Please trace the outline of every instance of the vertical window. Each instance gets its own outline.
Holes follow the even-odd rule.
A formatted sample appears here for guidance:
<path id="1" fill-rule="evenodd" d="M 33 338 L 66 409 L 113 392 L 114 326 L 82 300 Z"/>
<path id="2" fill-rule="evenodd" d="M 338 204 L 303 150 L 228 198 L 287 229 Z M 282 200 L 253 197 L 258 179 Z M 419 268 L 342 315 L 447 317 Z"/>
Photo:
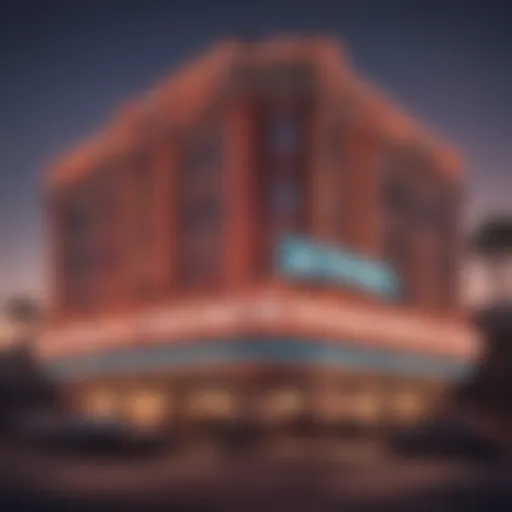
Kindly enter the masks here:
<path id="1" fill-rule="evenodd" d="M 305 155 L 304 150 L 305 144 L 303 116 L 299 108 L 295 107 L 282 110 L 268 106 L 261 113 L 261 149 L 260 153 L 261 157 L 258 180 L 259 186 L 259 213 L 262 230 L 260 249 L 259 269 L 266 273 L 269 269 L 273 248 L 282 236 L 288 233 L 296 233 L 304 230 L 306 217 L 305 191 Z"/>
<path id="2" fill-rule="evenodd" d="M 223 225 L 222 162 L 222 139 L 218 133 L 212 130 L 200 137 L 186 148 L 179 180 L 180 185 L 179 224 L 179 279 L 184 286 L 208 285 L 218 281 L 221 276 L 223 259 L 222 229 Z"/>
<path id="3" fill-rule="evenodd" d="M 397 274 L 400 284 L 400 299 L 404 302 L 411 302 L 413 298 L 411 281 L 413 269 L 412 262 L 413 255 L 412 251 L 414 228 L 411 219 L 414 201 L 410 185 L 406 179 L 406 172 L 411 171 L 405 168 L 406 161 L 398 151 L 391 151 L 386 157 L 385 164 L 381 178 L 382 228 L 383 256 Z"/>
<path id="4" fill-rule="evenodd" d="M 387 216 L 383 237 L 384 239 L 384 258 L 391 266 L 398 276 L 400 284 L 400 295 L 399 297 L 402 302 L 410 302 L 413 298 L 411 286 L 411 274 L 412 250 L 411 227 L 408 221 L 400 215 L 395 215 L 391 214 Z"/>
<path id="5" fill-rule="evenodd" d="M 389 165 L 383 177 L 382 189 L 383 199 L 383 231 L 384 254 L 399 276 L 404 290 L 404 300 L 432 307 L 444 308 L 453 303 L 457 280 L 455 204 L 446 186 L 436 174 L 436 170 L 428 155 L 410 151 L 401 154 L 396 152 L 388 162 Z"/>
<path id="6" fill-rule="evenodd" d="M 153 211 L 155 200 L 154 170 L 151 164 L 151 158 L 148 153 L 140 152 L 133 157 L 132 165 L 133 207 L 132 213 L 133 225 L 131 254 L 133 258 L 133 269 L 135 280 L 136 294 L 147 297 L 153 293 L 155 284 L 152 272 L 154 267 L 153 255 L 155 250 L 154 229 L 154 220 Z"/>
<path id="7" fill-rule="evenodd" d="M 110 171 L 99 172 L 87 182 L 77 185 L 74 189 L 66 191 L 62 206 L 62 245 L 64 252 L 64 263 L 65 307 L 76 311 L 97 306 L 102 299 L 106 298 L 104 292 L 105 278 L 116 264 L 117 246 L 112 236 L 116 212 L 114 175 Z"/>
<path id="8" fill-rule="evenodd" d="M 64 253 L 64 284 L 65 288 L 64 297 L 64 307 L 69 310 L 74 310 L 78 309 L 85 304 L 87 294 L 85 289 L 86 281 L 85 277 L 87 274 L 90 263 L 90 257 L 86 252 L 86 248 L 87 244 L 85 243 L 89 228 L 89 221 L 86 210 L 76 193 L 74 198 L 67 198 L 63 211 L 62 225 L 63 225 L 62 233 Z"/>
<path id="9" fill-rule="evenodd" d="M 63 237 L 65 276 L 65 308 L 75 311 L 80 310 L 93 306 L 94 298 L 94 286 L 97 248 L 95 247 L 96 223 L 92 191 L 91 187 L 82 185 L 80 189 L 73 190 L 66 199 L 63 214 Z"/>
<path id="10" fill-rule="evenodd" d="M 428 287 L 433 295 L 429 298 L 431 306 L 439 308 L 450 308 L 455 298 L 457 283 L 457 270 L 456 223 L 456 207 L 455 196 L 448 189 L 447 185 L 434 175 L 436 169 L 430 168 L 417 194 L 415 217 L 416 226 L 430 241 L 428 251 L 423 260 L 424 267 L 419 269 L 429 276 L 429 282 Z"/>
<path id="11" fill-rule="evenodd" d="M 94 190 L 94 208 L 96 212 L 95 216 L 99 231 L 97 243 L 97 260 L 98 272 L 101 276 L 108 277 L 118 264 L 119 250 L 119 244 L 114 235 L 118 232 L 119 224 L 119 209 L 117 189 L 118 181 L 118 175 L 114 169 L 106 168 L 96 179 Z"/>
<path id="12" fill-rule="evenodd" d="M 272 195 L 270 199 L 272 212 L 280 217 L 286 217 L 291 218 L 297 213 L 300 196 L 299 186 L 296 180 L 294 180 L 292 176 L 283 176 L 276 179 L 272 191 Z"/>
<path id="13" fill-rule="evenodd" d="M 330 126 L 325 138 L 323 153 L 324 166 L 327 174 L 325 177 L 323 197 L 325 202 L 323 206 L 325 213 L 325 222 L 330 226 L 329 230 L 332 234 L 332 239 L 344 244 L 346 235 L 346 220 L 344 210 L 346 166 L 345 149 L 345 140 L 343 132 L 343 124 L 337 121 Z"/>
<path id="14" fill-rule="evenodd" d="M 275 155 L 285 157 L 294 155 L 297 151 L 300 142 L 299 125 L 298 120 L 291 115 L 284 115 L 282 116 L 277 116 L 271 123 L 269 129 L 269 148 Z"/>
<path id="15" fill-rule="evenodd" d="M 274 115 L 270 117 L 267 129 L 266 148 L 266 153 L 268 160 L 268 166 L 266 170 L 267 178 L 267 193 L 268 215 L 277 220 L 277 224 L 288 224 L 293 229 L 300 229 L 301 225 L 302 204 L 301 177 L 301 162 L 299 149 L 301 144 L 301 125 L 297 115 L 287 113 L 282 115 Z"/>
<path id="16" fill-rule="evenodd" d="M 438 250 L 437 255 L 438 277 L 441 290 L 440 297 L 440 307 L 452 308 L 456 305 L 458 297 L 459 273 L 458 257 L 459 251 L 457 235 L 458 226 L 457 217 L 459 207 L 457 194 L 451 191 L 444 192 L 441 197 L 442 201 L 440 205 L 439 220 L 437 228 Z"/>

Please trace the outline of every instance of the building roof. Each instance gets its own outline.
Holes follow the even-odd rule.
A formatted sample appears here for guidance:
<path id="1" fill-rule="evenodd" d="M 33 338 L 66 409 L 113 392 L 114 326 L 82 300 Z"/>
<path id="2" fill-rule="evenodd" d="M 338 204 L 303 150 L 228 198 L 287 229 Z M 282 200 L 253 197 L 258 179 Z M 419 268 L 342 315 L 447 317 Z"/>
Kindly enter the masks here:
<path id="1" fill-rule="evenodd" d="M 167 113 L 170 125 L 184 125 L 191 121 L 213 98 L 219 87 L 223 86 L 233 63 L 239 61 L 257 63 L 300 57 L 309 59 L 316 65 L 322 80 L 337 83 L 340 89 L 349 93 L 368 118 L 369 122 L 385 137 L 396 142 L 415 142 L 432 151 L 442 171 L 451 176 L 457 175 L 461 166 L 460 155 L 452 148 L 444 144 L 428 130 L 408 116 L 382 93 L 360 77 L 351 67 L 341 44 L 335 39 L 327 37 L 304 38 L 300 37 L 280 36 L 257 42 L 240 40 L 228 40 L 215 46 L 197 58 L 185 64 L 163 79 L 152 91 L 140 98 L 129 103 L 119 110 L 105 129 L 87 140 L 58 160 L 48 173 L 48 184 L 52 186 L 71 181 L 94 170 L 103 159 L 118 152 L 133 150 L 142 133 L 146 133 L 147 122 L 167 122 Z"/>

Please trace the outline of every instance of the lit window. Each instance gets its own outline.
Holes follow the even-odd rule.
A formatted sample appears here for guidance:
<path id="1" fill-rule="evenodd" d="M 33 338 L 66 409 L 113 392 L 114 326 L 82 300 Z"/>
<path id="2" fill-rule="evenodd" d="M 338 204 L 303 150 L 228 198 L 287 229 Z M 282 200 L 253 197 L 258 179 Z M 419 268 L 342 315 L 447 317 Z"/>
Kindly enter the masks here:
<path id="1" fill-rule="evenodd" d="M 130 396 L 128 413 L 130 420 L 138 426 L 143 428 L 147 427 L 151 428 L 162 424 L 168 412 L 169 402 L 168 398 L 162 393 L 155 391 L 139 391 Z"/>
<path id="2" fill-rule="evenodd" d="M 95 418 L 103 419 L 115 417 L 117 413 L 116 406 L 117 402 L 117 398 L 115 394 L 106 390 L 98 390 L 87 395 L 84 404 L 85 413 L 90 415 Z"/>

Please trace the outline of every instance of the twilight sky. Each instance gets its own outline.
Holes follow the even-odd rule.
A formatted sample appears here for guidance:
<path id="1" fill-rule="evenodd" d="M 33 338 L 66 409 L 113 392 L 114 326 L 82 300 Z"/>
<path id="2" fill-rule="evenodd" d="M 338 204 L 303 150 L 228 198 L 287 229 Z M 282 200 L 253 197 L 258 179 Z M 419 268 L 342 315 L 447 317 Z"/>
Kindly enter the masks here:
<path id="1" fill-rule="evenodd" d="M 329 32 L 342 38 L 357 69 L 415 116 L 459 148 L 467 160 L 470 198 L 467 214 L 469 224 L 491 211 L 512 211 L 512 102 L 509 91 L 512 84 L 512 5 L 509 0 L 316 0 L 312 1 L 266 0 L 241 1 L 211 0 L 102 0 L 6 0 L 0 9 L 0 300 L 16 290 L 41 294 L 44 289 L 44 261 L 40 185 L 44 165 L 62 151 L 100 127 L 118 105 L 151 86 L 176 65 L 193 56 L 210 43 L 228 35 L 264 35 L 278 32 L 311 33 Z"/>

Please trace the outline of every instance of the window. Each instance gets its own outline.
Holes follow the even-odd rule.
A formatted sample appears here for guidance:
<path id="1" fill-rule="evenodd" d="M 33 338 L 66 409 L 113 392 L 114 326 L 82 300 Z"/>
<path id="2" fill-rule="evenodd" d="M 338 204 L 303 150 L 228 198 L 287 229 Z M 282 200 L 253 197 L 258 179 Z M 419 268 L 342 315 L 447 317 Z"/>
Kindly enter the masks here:
<path id="1" fill-rule="evenodd" d="M 108 300 L 107 281 L 112 271 L 116 267 L 119 248 L 112 234 L 116 232 L 118 218 L 116 183 L 117 175 L 111 169 L 99 169 L 96 173 L 86 181 L 64 191 L 58 206 L 61 228 L 61 242 L 63 263 L 64 299 L 64 308 L 77 311 L 97 306 L 101 300 Z"/>
<path id="2" fill-rule="evenodd" d="M 184 209 L 183 214 L 184 216 L 183 223 L 188 233 L 194 234 L 199 231 L 210 230 L 218 225 L 220 214 L 221 206 L 219 198 L 211 196 L 202 200 L 189 203 L 188 207 Z"/>
<path id="3" fill-rule="evenodd" d="M 396 214 L 406 214 L 407 212 L 411 212 L 414 207 L 414 199 L 410 190 L 406 183 L 395 177 L 391 177 L 384 182 L 384 200 L 386 208 L 395 213 Z"/>
<path id="4" fill-rule="evenodd" d="M 185 177 L 203 177 L 219 167 L 221 161 L 222 147 L 222 139 L 216 134 L 209 134 L 202 142 L 192 149 L 191 153 L 188 156 L 188 163 Z"/>
<path id="5" fill-rule="evenodd" d="M 303 112 L 299 105 L 289 106 L 280 111 L 269 103 L 260 113 L 261 144 L 259 153 L 261 157 L 258 178 L 258 207 L 262 229 L 259 247 L 258 270 L 266 274 L 271 267 L 274 244 L 284 235 L 291 232 L 301 232 L 305 227 L 306 207 L 305 154 Z"/>
<path id="6" fill-rule="evenodd" d="M 268 188 L 267 203 L 269 207 L 269 213 L 271 217 L 278 216 L 293 220 L 298 224 L 302 208 L 302 182 L 304 163 L 303 154 L 301 150 L 303 135 L 299 112 L 290 112 L 271 116 L 267 126 L 267 146 L 265 152 L 267 156 L 267 167 L 266 171 Z"/>
<path id="7" fill-rule="evenodd" d="M 293 216 L 298 211 L 299 203 L 299 188 L 298 183 L 290 178 L 286 179 L 277 180 L 273 188 L 271 200 L 272 206 L 271 204 L 272 211 L 276 214 L 284 217 L 289 216 Z"/>
<path id="8" fill-rule="evenodd" d="M 154 267 L 154 262 L 153 258 L 155 249 L 154 227 L 155 181 L 155 171 L 153 167 L 150 153 L 144 148 L 139 148 L 136 152 L 130 155 L 128 177 L 131 186 L 130 225 L 131 236 L 129 254 L 133 292 L 140 298 L 150 296 L 155 292 Z"/>
<path id="9" fill-rule="evenodd" d="M 293 155 L 297 151 L 299 143 L 299 127 L 296 119 L 292 117 L 280 117 L 272 122 L 269 132 L 269 144 L 271 151 L 275 152 L 276 155 L 283 156 Z"/>
<path id="10" fill-rule="evenodd" d="M 413 300 L 411 279 L 413 271 L 413 261 L 414 225 L 413 221 L 414 197 L 412 189 L 408 180 L 410 173 L 405 155 L 396 149 L 391 149 L 386 156 L 385 164 L 381 177 L 381 189 L 383 257 L 389 263 L 396 273 L 400 282 L 400 301 L 409 302 Z"/>
<path id="11" fill-rule="evenodd" d="M 416 197 L 414 221 L 418 230 L 421 230 L 430 241 L 428 245 L 428 252 L 423 259 L 423 265 L 419 271 L 428 276 L 430 283 L 424 283 L 424 287 L 431 289 L 433 296 L 430 301 L 431 307 L 444 308 L 451 307 L 456 294 L 457 274 L 456 210 L 457 208 L 455 196 L 450 189 L 450 187 L 435 175 L 435 169 L 432 167 L 418 186 Z"/>
<path id="12" fill-rule="evenodd" d="M 343 244 L 346 242 L 346 227 L 347 223 L 345 206 L 346 184 L 346 166 L 347 164 L 345 146 L 344 129 L 343 122 L 336 118 L 327 124 L 326 130 L 322 148 L 324 164 L 322 203 L 321 207 L 323 211 L 324 220 L 333 239 L 338 241 Z M 327 106 L 332 108 L 332 104 Z"/>
<path id="13" fill-rule="evenodd" d="M 448 307 L 454 300 L 457 276 L 456 219 L 456 203 L 454 195 L 447 185 L 439 176 L 430 155 L 418 150 L 395 150 L 389 154 L 388 166 L 383 175 L 382 190 L 383 197 L 384 253 L 399 275 L 407 292 L 404 298 L 429 307 Z M 414 277 L 414 290 L 410 280 Z"/>
<path id="14" fill-rule="evenodd" d="M 457 235 L 457 217 L 459 205 L 456 192 L 448 191 L 448 193 L 443 194 L 440 206 L 439 220 L 437 225 L 438 247 L 437 261 L 438 263 L 438 273 L 441 291 L 440 298 L 440 306 L 450 308 L 456 306 L 458 295 L 459 269 L 459 251 Z"/>
<path id="15" fill-rule="evenodd" d="M 72 310 L 79 310 L 91 305 L 94 298 L 92 289 L 95 269 L 96 255 L 94 239 L 95 233 L 95 215 L 90 187 L 82 186 L 81 190 L 73 190 L 66 198 L 62 213 L 63 217 L 62 243 L 64 251 L 65 289 L 65 307 Z"/>
<path id="16" fill-rule="evenodd" d="M 107 168 L 99 175 L 95 184 L 94 199 L 96 215 L 96 221 L 98 224 L 99 234 L 97 244 L 97 259 L 98 271 L 104 276 L 109 276 L 118 265 L 121 252 L 118 241 L 112 234 L 118 233 L 120 221 L 121 223 L 118 191 L 119 175 L 116 170 L 112 168 Z"/>
<path id="17" fill-rule="evenodd" d="M 411 230 L 408 224 L 405 220 L 397 218 L 389 218 L 384 234 L 384 258 L 392 267 L 399 277 L 400 285 L 400 293 L 399 297 L 402 302 L 407 302 L 411 300 L 412 296 L 412 292 L 410 284 L 412 253 L 412 235 Z"/>
<path id="18" fill-rule="evenodd" d="M 221 273 L 223 248 L 221 243 L 223 216 L 222 171 L 222 139 L 216 130 L 212 129 L 202 134 L 186 148 L 183 168 L 180 173 L 179 208 L 179 277 L 182 285 L 187 286 L 206 284 L 219 278 Z"/>

